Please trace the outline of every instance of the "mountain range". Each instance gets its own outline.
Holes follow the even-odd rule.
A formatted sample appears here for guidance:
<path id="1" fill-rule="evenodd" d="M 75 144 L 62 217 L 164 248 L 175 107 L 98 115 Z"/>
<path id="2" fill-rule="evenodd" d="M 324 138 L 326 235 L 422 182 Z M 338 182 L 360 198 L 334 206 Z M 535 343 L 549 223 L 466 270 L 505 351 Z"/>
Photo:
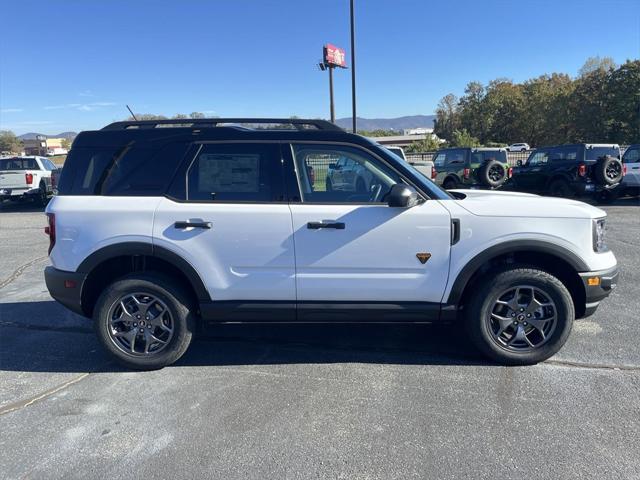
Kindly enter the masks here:
<path id="1" fill-rule="evenodd" d="M 414 115 L 410 116 L 405 116 L 394 118 L 382 118 L 370 119 L 357 117 L 357 126 L 358 130 L 391 130 L 400 131 L 404 129 L 423 127 L 433 128 L 433 123 L 436 117 L 435 115 Z M 345 129 L 350 129 L 352 125 L 352 117 L 336 119 L 336 124 Z"/>
<path id="2" fill-rule="evenodd" d="M 388 130 L 401 131 L 405 129 L 422 127 L 433 128 L 433 123 L 436 115 L 413 115 L 411 116 L 405 116 L 394 118 L 376 118 L 372 119 L 357 117 L 357 126 L 358 130 Z M 65 138 L 72 140 L 77 136 L 77 132 L 72 132 L 68 131 L 55 135 L 44 135 L 45 137 L 54 138 Z M 336 119 L 336 124 L 343 128 L 349 130 L 352 125 L 351 117 Z M 22 140 L 33 140 L 37 136 L 42 134 L 35 132 L 29 132 L 17 137 Z"/>

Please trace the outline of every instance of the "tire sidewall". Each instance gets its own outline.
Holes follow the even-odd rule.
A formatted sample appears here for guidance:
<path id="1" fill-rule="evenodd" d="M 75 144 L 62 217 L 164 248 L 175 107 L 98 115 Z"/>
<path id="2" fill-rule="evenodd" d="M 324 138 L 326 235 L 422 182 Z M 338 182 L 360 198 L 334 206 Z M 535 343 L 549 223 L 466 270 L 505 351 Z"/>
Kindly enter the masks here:
<path id="1" fill-rule="evenodd" d="M 506 168 L 501 163 L 496 160 L 491 160 L 483 164 L 481 174 L 481 179 L 484 184 L 491 187 L 497 187 L 501 185 L 505 182 L 507 174 Z M 499 180 L 495 181 L 489 177 L 489 173 L 490 169 L 495 166 L 500 166 L 502 170 L 502 176 Z"/>
<path id="2" fill-rule="evenodd" d="M 471 308 L 469 314 L 468 325 L 472 339 L 483 353 L 495 360 L 510 365 L 527 365 L 544 361 L 556 353 L 563 346 L 570 334 L 575 316 L 575 312 L 572 299 L 567 289 L 558 279 L 547 273 L 536 269 L 509 269 L 497 273 L 482 291 L 483 293 Z M 541 346 L 531 351 L 521 352 L 510 350 L 501 345 L 493 338 L 488 321 L 496 300 L 501 293 L 519 285 L 529 285 L 538 288 L 553 300 L 556 308 L 557 319 L 555 328 L 549 340 Z"/>
<path id="3" fill-rule="evenodd" d="M 155 278 L 147 275 L 129 275 L 116 281 L 106 288 L 100 296 L 94 309 L 93 324 L 97 335 L 104 348 L 115 357 L 120 364 L 130 368 L 145 370 L 157 369 L 172 364 L 182 356 L 192 340 L 195 324 L 195 320 L 184 294 L 171 280 L 160 277 Z M 160 299 L 169 308 L 174 324 L 174 332 L 169 344 L 163 351 L 151 357 L 145 357 L 128 355 L 117 347 L 112 340 L 108 331 L 110 325 L 108 314 L 112 306 L 123 296 L 134 292 L 149 293 Z"/>

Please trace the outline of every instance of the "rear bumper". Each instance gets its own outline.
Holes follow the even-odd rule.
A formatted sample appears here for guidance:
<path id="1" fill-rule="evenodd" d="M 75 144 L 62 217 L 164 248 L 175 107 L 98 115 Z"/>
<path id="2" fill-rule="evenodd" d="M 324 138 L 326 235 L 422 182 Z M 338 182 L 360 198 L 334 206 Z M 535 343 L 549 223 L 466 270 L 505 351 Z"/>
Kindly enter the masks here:
<path id="1" fill-rule="evenodd" d="M 86 316 L 83 311 L 81 302 L 82 296 L 82 291 L 87 275 L 83 273 L 69 272 L 59 270 L 51 266 L 47 266 L 44 273 L 46 286 L 51 296 L 57 301 L 75 313 Z"/>
<path id="2" fill-rule="evenodd" d="M 0 188 L 0 199 L 9 199 L 13 198 L 13 199 L 35 195 L 39 193 L 39 188 Z"/>
<path id="3" fill-rule="evenodd" d="M 584 317 L 587 317 L 595 313 L 601 301 L 608 297 L 617 284 L 619 272 L 617 265 L 611 268 L 606 270 L 579 273 L 585 289 L 585 312 Z"/>

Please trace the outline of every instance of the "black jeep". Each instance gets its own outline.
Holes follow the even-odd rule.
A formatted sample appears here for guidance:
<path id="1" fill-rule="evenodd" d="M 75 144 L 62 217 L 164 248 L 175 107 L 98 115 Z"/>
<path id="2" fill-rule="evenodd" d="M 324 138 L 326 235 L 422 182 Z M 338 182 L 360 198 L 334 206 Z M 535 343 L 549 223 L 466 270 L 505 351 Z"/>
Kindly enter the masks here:
<path id="1" fill-rule="evenodd" d="M 585 195 L 593 195 L 597 197 L 601 192 L 613 189 L 620 183 L 624 175 L 619 146 L 615 144 L 571 144 L 538 148 L 531 153 L 525 163 L 518 161 L 507 187 L 513 190 L 546 194 L 562 197 L 571 197 Z"/>
<path id="2" fill-rule="evenodd" d="M 499 188 L 504 184 L 511 172 L 508 164 L 506 148 L 448 148 L 438 150 L 434 156 L 434 164 L 435 176 L 432 172 L 432 177 L 436 183 L 446 189 L 463 188 Z"/>

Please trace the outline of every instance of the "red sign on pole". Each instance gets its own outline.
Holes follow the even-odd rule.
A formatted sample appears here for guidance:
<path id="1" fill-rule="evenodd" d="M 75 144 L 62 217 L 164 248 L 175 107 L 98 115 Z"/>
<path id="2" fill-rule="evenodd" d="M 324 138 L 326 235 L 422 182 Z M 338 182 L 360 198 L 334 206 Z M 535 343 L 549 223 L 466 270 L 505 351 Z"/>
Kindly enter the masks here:
<path id="1" fill-rule="evenodd" d="M 331 65 L 343 68 L 346 68 L 346 57 L 345 50 L 341 48 L 335 46 L 331 44 L 326 44 L 323 49 L 324 53 L 324 59 L 325 63 Z"/>

